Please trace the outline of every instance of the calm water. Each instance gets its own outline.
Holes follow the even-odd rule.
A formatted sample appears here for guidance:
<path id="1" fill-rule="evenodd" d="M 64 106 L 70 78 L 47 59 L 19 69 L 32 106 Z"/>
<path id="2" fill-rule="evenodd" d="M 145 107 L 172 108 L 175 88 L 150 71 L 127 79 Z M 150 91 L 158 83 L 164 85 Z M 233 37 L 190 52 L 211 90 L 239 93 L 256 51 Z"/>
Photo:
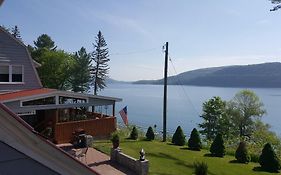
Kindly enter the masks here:
<path id="1" fill-rule="evenodd" d="M 155 124 L 156 124 L 158 130 L 162 130 L 163 98 L 163 86 L 157 85 L 143 85 L 121 84 L 110 84 L 105 90 L 101 92 L 101 95 L 112 96 L 122 98 L 122 102 L 117 103 L 116 108 L 116 114 L 119 122 L 123 122 L 118 113 L 124 106 L 128 105 L 128 113 L 129 123 L 146 128 Z M 182 126 L 186 134 L 189 134 L 193 127 L 197 127 L 201 120 L 199 116 L 202 112 L 202 106 L 203 102 L 215 96 L 219 96 L 224 100 L 230 100 L 242 88 L 228 88 L 208 87 L 186 86 L 168 86 L 167 131 L 172 133 L 178 125 Z M 263 102 L 268 113 L 261 119 L 265 122 L 271 125 L 271 130 L 274 131 L 279 135 L 281 135 L 281 88 L 251 88 L 260 98 Z"/>

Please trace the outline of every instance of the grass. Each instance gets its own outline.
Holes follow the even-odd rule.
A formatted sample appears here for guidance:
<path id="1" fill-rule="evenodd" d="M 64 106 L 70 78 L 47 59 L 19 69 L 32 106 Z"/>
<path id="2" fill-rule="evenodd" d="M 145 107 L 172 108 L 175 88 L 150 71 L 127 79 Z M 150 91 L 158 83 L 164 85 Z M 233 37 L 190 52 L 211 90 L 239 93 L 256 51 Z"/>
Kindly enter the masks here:
<path id="1" fill-rule="evenodd" d="M 158 141 L 135 141 L 125 139 L 121 141 L 120 146 L 123 152 L 135 158 L 139 159 L 139 151 L 143 148 L 146 153 L 146 159 L 148 159 L 150 163 L 149 174 L 154 175 L 172 175 L 185 174 L 189 175 L 194 173 L 194 162 L 206 162 L 208 166 L 208 175 L 253 175 L 255 174 L 260 175 L 268 175 L 273 173 L 266 173 L 268 172 L 259 171 L 259 164 L 255 163 L 243 164 L 235 163 L 235 157 L 227 155 L 223 158 L 210 157 L 207 150 L 195 151 L 188 150 L 186 146 L 181 147 L 173 145 L 169 143 L 165 143 Z M 94 143 L 94 147 L 108 154 L 112 145 L 110 141 L 99 141 Z M 281 174 L 281 173 L 274 173 L 277 174 Z"/>

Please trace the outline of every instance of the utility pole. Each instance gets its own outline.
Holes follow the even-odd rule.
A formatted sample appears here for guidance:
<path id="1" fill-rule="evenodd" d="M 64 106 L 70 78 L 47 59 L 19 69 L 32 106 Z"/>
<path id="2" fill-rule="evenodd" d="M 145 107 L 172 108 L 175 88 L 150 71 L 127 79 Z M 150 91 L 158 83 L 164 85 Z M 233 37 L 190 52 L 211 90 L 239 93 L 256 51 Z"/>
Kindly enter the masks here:
<path id="1" fill-rule="evenodd" d="M 166 131 L 167 125 L 167 79 L 168 63 L 168 42 L 166 42 L 165 47 L 165 59 L 164 76 L 164 91 L 163 108 L 163 142 L 166 142 L 166 138 L 167 130 Z"/>

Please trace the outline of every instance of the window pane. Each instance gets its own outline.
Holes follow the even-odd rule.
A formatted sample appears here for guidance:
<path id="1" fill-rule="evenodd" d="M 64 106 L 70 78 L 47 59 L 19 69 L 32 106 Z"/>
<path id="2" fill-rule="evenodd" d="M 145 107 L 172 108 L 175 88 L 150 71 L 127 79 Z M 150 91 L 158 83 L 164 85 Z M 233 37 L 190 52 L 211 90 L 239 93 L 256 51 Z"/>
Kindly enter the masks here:
<path id="1" fill-rule="evenodd" d="M 9 82 L 9 66 L 5 65 L 4 67 L 4 65 L 0 65 L 0 82 Z"/>
<path id="2" fill-rule="evenodd" d="M 12 66 L 12 82 L 22 82 L 23 81 L 22 76 L 23 78 L 22 66 Z"/>
<path id="3" fill-rule="evenodd" d="M 39 99 L 23 102 L 22 104 L 23 106 L 27 106 L 42 105 L 46 105 L 55 104 L 55 97 L 49 97 L 45 98 Z"/>

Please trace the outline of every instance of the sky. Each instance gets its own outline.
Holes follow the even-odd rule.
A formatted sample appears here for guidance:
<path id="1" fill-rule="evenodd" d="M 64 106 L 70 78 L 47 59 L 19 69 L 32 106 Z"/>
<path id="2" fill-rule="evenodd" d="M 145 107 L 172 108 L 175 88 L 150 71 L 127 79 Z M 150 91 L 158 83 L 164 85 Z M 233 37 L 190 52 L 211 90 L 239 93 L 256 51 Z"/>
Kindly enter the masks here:
<path id="1" fill-rule="evenodd" d="M 223 0 L 206 0 L 202 1 L 194 0 L 107 0 L 100 1 L 94 0 L 5 0 L 0 9 L 0 24 L 9 27 L 18 26 L 24 43 L 33 45 L 33 41 L 41 34 L 49 34 L 59 48 L 71 53 L 77 51 L 83 46 L 89 52 L 93 52 L 93 43 L 99 30 L 102 32 L 108 45 L 110 56 L 110 71 L 109 76 L 114 79 L 130 81 L 146 79 L 159 79 L 163 77 L 164 54 L 162 46 L 169 41 L 169 55 L 175 68 L 173 69 L 170 62 L 169 75 L 196 69 L 229 65 L 240 65 L 255 64 L 267 62 L 281 62 L 281 11 L 269 12 L 273 5 L 267 0 L 237 0 L 233 1 Z"/>

